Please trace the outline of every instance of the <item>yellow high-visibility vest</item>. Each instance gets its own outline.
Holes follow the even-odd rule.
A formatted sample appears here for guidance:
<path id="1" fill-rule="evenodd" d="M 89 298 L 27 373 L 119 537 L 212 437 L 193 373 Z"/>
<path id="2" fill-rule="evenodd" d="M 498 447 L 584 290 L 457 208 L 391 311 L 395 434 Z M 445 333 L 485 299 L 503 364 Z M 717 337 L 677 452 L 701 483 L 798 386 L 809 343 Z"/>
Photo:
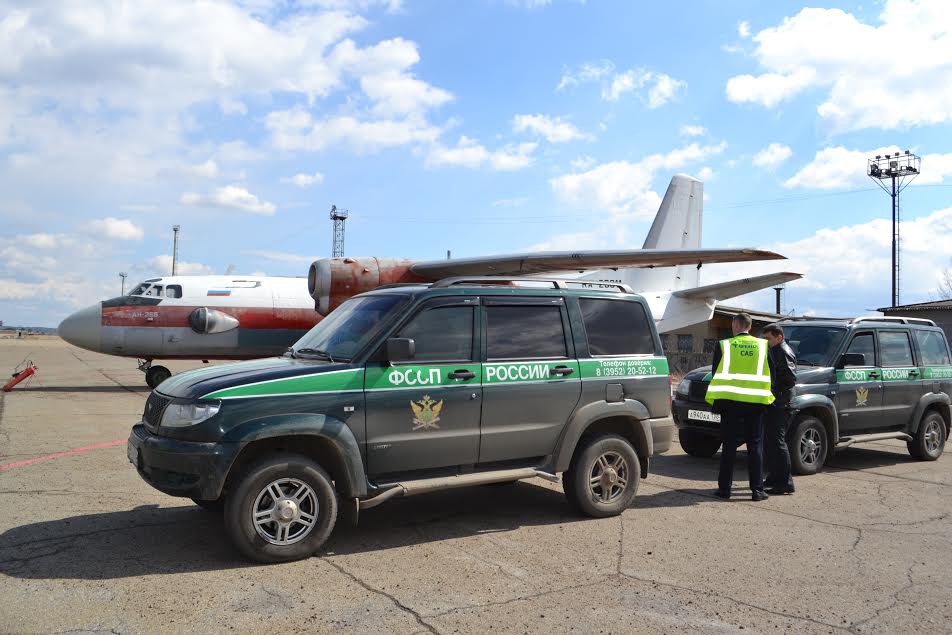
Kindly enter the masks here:
<path id="1" fill-rule="evenodd" d="M 768 361 L 768 341 L 745 334 L 721 341 L 721 359 L 707 390 L 706 401 L 710 404 L 719 399 L 758 404 L 770 404 L 775 400 L 771 390 L 771 378 Z"/>

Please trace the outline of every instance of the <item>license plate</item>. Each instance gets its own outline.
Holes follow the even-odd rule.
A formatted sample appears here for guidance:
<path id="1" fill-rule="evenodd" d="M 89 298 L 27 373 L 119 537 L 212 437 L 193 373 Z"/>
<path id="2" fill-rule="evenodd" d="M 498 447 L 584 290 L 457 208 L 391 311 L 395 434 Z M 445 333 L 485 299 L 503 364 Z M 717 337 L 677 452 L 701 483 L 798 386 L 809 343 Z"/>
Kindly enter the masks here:
<path id="1" fill-rule="evenodd" d="M 138 450 L 132 442 L 127 442 L 127 457 L 132 464 L 138 466 Z"/>
<path id="2" fill-rule="evenodd" d="M 688 418 L 695 420 L 709 422 L 720 423 L 721 419 L 720 415 L 708 411 L 692 410 L 688 410 Z"/>

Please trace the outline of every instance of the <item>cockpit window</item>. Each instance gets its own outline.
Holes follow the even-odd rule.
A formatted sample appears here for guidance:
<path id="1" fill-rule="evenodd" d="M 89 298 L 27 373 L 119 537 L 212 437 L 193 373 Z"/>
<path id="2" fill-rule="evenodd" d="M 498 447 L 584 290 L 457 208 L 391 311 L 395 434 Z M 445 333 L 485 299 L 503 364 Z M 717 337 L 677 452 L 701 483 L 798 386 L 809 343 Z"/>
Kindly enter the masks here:
<path id="1" fill-rule="evenodd" d="M 133 296 L 138 295 L 145 295 L 146 290 L 150 287 L 150 283 L 141 283 L 135 287 L 129 294 Z"/>
<path id="2" fill-rule="evenodd" d="M 163 293 L 163 285 L 155 285 L 147 290 L 144 295 L 149 296 L 158 297 L 162 297 Z"/>
<path id="3" fill-rule="evenodd" d="M 183 294 L 181 285 L 167 285 L 165 291 L 165 297 L 172 298 L 181 298 Z"/>

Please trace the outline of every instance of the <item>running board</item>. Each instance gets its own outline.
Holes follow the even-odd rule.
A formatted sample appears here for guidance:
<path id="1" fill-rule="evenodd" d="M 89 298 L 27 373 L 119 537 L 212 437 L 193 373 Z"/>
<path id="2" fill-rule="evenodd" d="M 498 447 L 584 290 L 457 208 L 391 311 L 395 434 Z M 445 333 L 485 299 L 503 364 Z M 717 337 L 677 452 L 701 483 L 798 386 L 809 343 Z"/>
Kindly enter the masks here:
<path id="1" fill-rule="evenodd" d="M 397 496 L 410 496 L 448 489 L 478 485 L 507 482 L 538 477 L 554 482 L 560 482 L 559 477 L 533 468 L 514 469 L 472 473 L 443 477 L 406 481 L 381 486 L 389 488 L 380 494 L 369 499 L 359 501 L 358 506 L 361 510 L 375 507 Z"/>
<path id="2" fill-rule="evenodd" d="M 897 439 L 907 441 L 913 441 L 912 437 L 906 433 L 902 432 L 888 432 L 884 433 L 879 433 L 858 435 L 851 437 L 843 437 L 835 447 L 837 449 L 842 449 L 850 446 L 856 443 L 860 443 L 884 440 Z"/>

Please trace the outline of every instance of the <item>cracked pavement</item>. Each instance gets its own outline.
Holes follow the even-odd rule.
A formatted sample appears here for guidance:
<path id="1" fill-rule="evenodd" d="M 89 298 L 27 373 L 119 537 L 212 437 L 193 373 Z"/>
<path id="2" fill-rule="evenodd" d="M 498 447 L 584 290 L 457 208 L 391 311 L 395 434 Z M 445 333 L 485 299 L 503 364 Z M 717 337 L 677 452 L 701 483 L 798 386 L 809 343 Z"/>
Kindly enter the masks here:
<path id="1" fill-rule="evenodd" d="M 321 554 L 302 562 L 263 566 L 243 561 L 226 541 L 220 516 L 151 489 L 136 474 L 119 445 L 0 471 L 0 623 L 4 632 L 31 633 L 327 632 L 340 633 L 761 633 L 948 633 L 952 615 L 952 458 L 926 463 L 911 460 L 901 442 L 879 442 L 839 452 L 821 475 L 797 478 L 797 494 L 752 504 L 745 495 L 745 452 L 739 452 L 734 497 L 729 503 L 713 497 L 718 460 L 687 457 L 676 444 L 667 455 L 653 459 L 634 506 L 618 518 L 588 520 L 572 515 L 557 485 L 541 481 L 452 491 L 393 501 L 363 513 L 356 529 L 341 521 Z M 28 352 L 42 370 L 32 384 L 0 397 L 0 454 L 7 463 L 126 437 L 148 394 L 134 362 L 77 350 L 54 338 L 0 342 L 0 368 L 12 367 Z M 172 363 L 173 372 L 195 364 Z"/>

